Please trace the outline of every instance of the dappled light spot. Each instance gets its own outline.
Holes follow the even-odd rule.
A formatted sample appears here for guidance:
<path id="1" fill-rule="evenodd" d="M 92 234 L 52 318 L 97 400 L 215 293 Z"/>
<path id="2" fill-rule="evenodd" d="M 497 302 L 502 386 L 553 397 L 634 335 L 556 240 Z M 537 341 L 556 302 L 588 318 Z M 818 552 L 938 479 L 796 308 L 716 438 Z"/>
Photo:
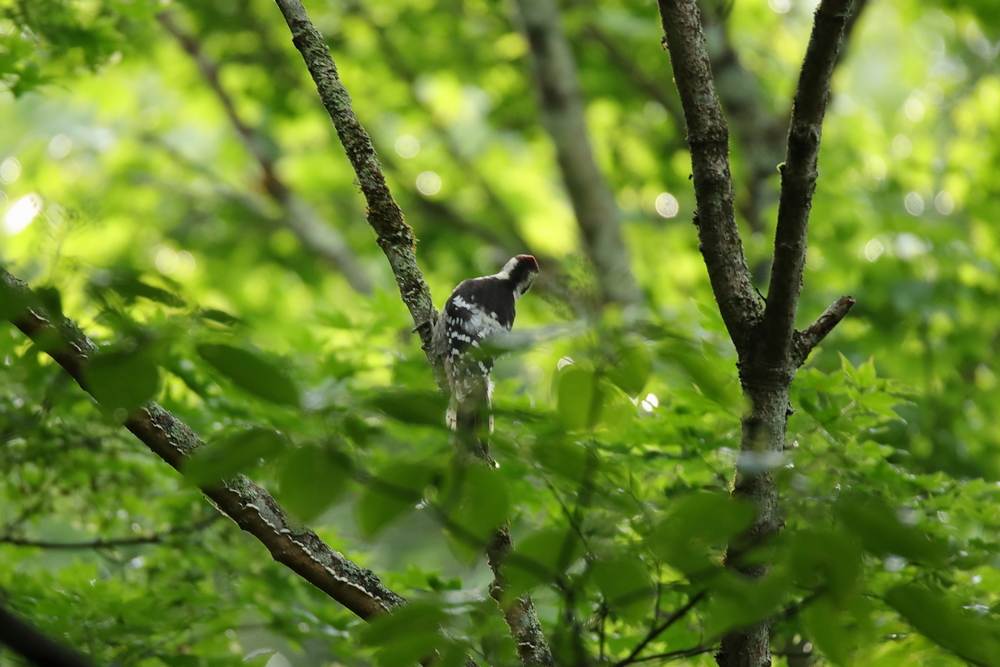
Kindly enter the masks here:
<path id="1" fill-rule="evenodd" d="M 892 141 L 892 146 L 894 154 L 899 158 L 906 158 L 910 156 L 912 152 L 912 142 L 905 134 L 897 134 Z"/>
<path id="2" fill-rule="evenodd" d="M 657 102 L 653 101 L 648 101 L 644 107 L 644 116 L 650 123 L 656 125 L 664 123 L 667 119 L 667 114 L 665 108 Z"/>
<path id="3" fill-rule="evenodd" d="M 427 196 L 431 196 L 437 194 L 440 190 L 442 186 L 442 180 L 437 174 L 431 171 L 425 171 L 418 176 L 416 180 L 416 187 L 421 193 Z"/>
<path id="4" fill-rule="evenodd" d="M 10 207 L 4 216 L 3 221 L 3 230 L 9 235 L 13 235 L 17 234 L 27 227 L 37 216 L 41 211 L 43 207 L 43 203 L 41 197 L 34 193 L 29 193 L 21 198 Z"/>
<path id="5" fill-rule="evenodd" d="M 49 155 L 54 159 L 61 159 L 66 157 L 70 152 L 72 148 L 72 140 L 65 134 L 57 134 L 49 141 L 48 148 Z"/>
<path id="6" fill-rule="evenodd" d="M 780 14 L 784 14 L 790 11 L 791 7 L 791 0 L 768 0 L 768 5 L 772 11 Z"/>
<path id="7" fill-rule="evenodd" d="M 937 211 L 943 215 L 949 215 L 954 211 L 955 205 L 953 197 L 946 191 L 942 190 L 936 196 L 934 200 L 934 204 Z"/>
<path id="8" fill-rule="evenodd" d="M 420 152 L 420 143 L 418 139 L 411 135 L 401 135 L 395 142 L 394 147 L 397 153 L 404 158 L 413 158 Z"/>
<path id="9" fill-rule="evenodd" d="M 0 183 L 8 184 L 12 183 L 18 179 L 21 173 L 21 166 L 18 160 L 13 157 L 7 157 L 0 165 Z"/>
<path id="10" fill-rule="evenodd" d="M 154 262 L 158 271 L 164 275 L 168 275 L 174 272 L 177 268 L 179 261 L 177 253 L 170 248 L 164 247 L 157 251 Z"/>
<path id="11" fill-rule="evenodd" d="M 665 218 L 673 218 L 679 213 L 679 204 L 676 198 L 669 193 L 663 192 L 655 199 L 655 207 L 658 214 Z"/>
<path id="12" fill-rule="evenodd" d="M 864 249 L 864 254 L 867 260 L 874 263 L 883 253 L 885 249 L 881 242 L 876 239 L 871 239 L 866 245 Z"/>
<path id="13" fill-rule="evenodd" d="M 925 206 L 923 198 L 917 192 L 909 192 L 904 199 L 904 206 L 908 213 L 914 216 L 919 216 L 923 213 Z"/>
<path id="14" fill-rule="evenodd" d="M 920 122 L 925 117 L 925 108 L 923 103 L 914 96 L 911 95 L 904 104 L 904 113 L 908 119 L 914 122 Z"/>
<path id="15" fill-rule="evenodd" d="M 886 177 L 887 171 L 887 165 L 883 159 L 877 156 L 872 156 L 868 158 L 866 165 L 868 173 L 876 180 L 882 181 Z"/>
<path id="16" fill-rule="evenodd" d="M 894 244 L 894 252 L 897 257 L 904 260 L 909 260 L 913 258 L 924 254 L 930 249 L 929 244 L 919 237 L 911 233 L 906 232 L 896 236 Z"/>

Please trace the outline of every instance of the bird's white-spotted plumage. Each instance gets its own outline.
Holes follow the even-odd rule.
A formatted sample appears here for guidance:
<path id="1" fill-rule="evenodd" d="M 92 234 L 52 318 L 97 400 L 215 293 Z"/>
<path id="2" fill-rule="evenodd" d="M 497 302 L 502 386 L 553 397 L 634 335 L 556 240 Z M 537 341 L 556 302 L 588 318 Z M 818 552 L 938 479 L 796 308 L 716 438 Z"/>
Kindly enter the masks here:
<path id="1" fill-rule="evenodd" d="M 451 395 L 446 418 L 450 427 L 456 430 L 466 428 L 476 430 L 482 417 L 487 417 L 490 432 L 494 426 L 490 406 L 492 383 L 489 378 L 495 359 L 488 344 L 511 330 L 515 315 L 514 304 L 530 287 L 539 270 L 536 260 L 531 255 L 519 255 L 509 260 L 498 274 L 466 280 L 458 285 L 448 299 L 435 326 L 433 339 L 436 350 L 443 359 Z"/>

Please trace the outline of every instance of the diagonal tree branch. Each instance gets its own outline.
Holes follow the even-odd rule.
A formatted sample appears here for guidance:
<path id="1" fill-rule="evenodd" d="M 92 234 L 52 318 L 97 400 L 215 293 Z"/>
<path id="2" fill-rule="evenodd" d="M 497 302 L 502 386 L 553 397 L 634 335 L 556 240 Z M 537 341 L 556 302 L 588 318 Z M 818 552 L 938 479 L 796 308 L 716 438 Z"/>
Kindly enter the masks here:
<path id="1" fill-rule="evenodd" d="M 695 220 L 699 230 L 700 248 L 707 267 L 712 287 L 729 334 L 741 355 L 748 350 L 753 337 L 751 332 L 763 314 L 763 304 L 753 288 L 735 218 L 733 189 L 728 156 L 729 132 L 715 88 L 697 7 L 694 0 L 659 0 L 659 7 L 676 83 L 683 107 L 691 155 L 697 210 Z"/>
<path id="2" fill-rule="evenodd" d="M 784 363 L 791 347 L 805 261 L 808 224 L 818 171 L 817 166 L 823 122 L 830 93 L 830 82 L 837 61 L 846 24 L 850 16 L 851 0 L 823 0 L 816 12 L 814 25 L 804 60 L 794 101 L 788 136 L 786 160 L 781 169 L 782 182 L 770 283 L 762 330 L 764 365 Z"/>
<path id="3" fill-rule="evenodd" d="M 92 667 L 92 663 L 81 655 L 62 645 L 0 606 L 0 643 L 8 646 L 14 651 L 38 667 Z"/>
<path id="4" fill-rule="evenodd" d="M 595 161 L 588 136 L 581 92 L 578 85 L 576 69 L 569 43 L 560 25 L 558 8 L 554 0 L 517 0 L 520 21 L 532 51 L 532 70 L 545 126 L 555 146 L 557 159 L 567 191 L 575 212 L 585 251 L 596 272 L 602 300 L 626 304 L 638 302 L 639 290 L 629 264 L 629 255 L 621 233 L 620 214 L 612 192 Z"/>
<path id="5" fill-rule="evenodd" d="M 367 620 L 405 602 L 403 597 L 384 587 L 374 573 L 357 565 L 332 549 L 313 532 L 296 524 L 267 492 L 241 474 L 222 485 L 204 488 L 203 492 L 242 529 L 256 537 L 268 550 L 276 561 L 285 565 L 363 619 Z M 70 320 L 56 321 L 37 306 L 37 300 L 24 283 L 0 267 L 0 305 L 3 315 L 58 363 L 87 391 L 85 368 L 96 347 Z M 177 470 L 181 470 L 189 455 L 204 443 L 186 424 L 158 405 L 152 402 L 124 420 L 124 426 L 150 449 Z"/>
<path id="6" fill-rule="evenodd" d="M 387 185 L 369 136 L 353 112 L 350 95 L 340 80 L 336 66 L 321 35 L 309 19 L 305 9 L 299 0 L 275 0 L 291 32 L 293 44 L 300 52 L 319 92 L 320 99 L 330 116 L 349 160 L 357 175 L 357 181 L 367 203 L 366 216 L 377 237 L 377 242 L 388 259 L 404 303 L 410 312 L 439 386 L 444 386 L 441 360 L 436 358 L 431 341 L 433 325 L 437 317 L 430 292 L 416 263 L 415 251 L 416 239 Z"/>
<path id="7" fill-rule="evenodd" d="M 318 215 L 314 209 L 291 189 L 277 173 L 275 156 L 270 148 L 276 144 L 258 128 L 252 128 L 240 116 L 231 97 L 222 85 L 218 73 L 218 65 L 205 54 L 197 40 L 179 27 L 171 12 L 160 12 L 156 17 L 159 22 L 178 42 L 184 51 L 192 58 L 211 89 L 219 100 L 231 124 L 249 152 L 261 169 L 263 186 L 268 195 L 282 207 L 284 225 L 296 235 L 304 246 L 322 257 L 343 274 L 353 288 L 363 294 L 372 294 L 371 280 L 360 265 L 341 233 Z"/>
<path id="8" fill-rule="evenodd" d="M 409 308 L 439 386 L 445 391 L 448 385 L 443 375 L 441 361 L 437 358 L 431 341 L 433 325 L 437 315 L 432 302 L 430 292 L 416 264 L 414 235 L 411 228 L 404 222 L 401 210 L 392 198 L 370 139 L 353 112 L 350 97 L 339 78 L 336 67 L 322 36 L 311 22 L 300 0 L 275 0 L 292 34 L 293 43 L 302 55 L 354 169 L 368 205 L 367 215 L 392 268 L 404 302 Z M 529 667 L 550 667 L 554 662 L 530 598 L 525 595 L 513 603 L 504 604 L 502 608 L 522 660 Z M 490 563 L 496 577 L 491 595 L 502 598 L 505 581 L 501 559 L 490 557 Z M 507 546 L 495 553 L 505 557 L 512 546 L 508 532 L 502 528 L 495 537 Z"/>

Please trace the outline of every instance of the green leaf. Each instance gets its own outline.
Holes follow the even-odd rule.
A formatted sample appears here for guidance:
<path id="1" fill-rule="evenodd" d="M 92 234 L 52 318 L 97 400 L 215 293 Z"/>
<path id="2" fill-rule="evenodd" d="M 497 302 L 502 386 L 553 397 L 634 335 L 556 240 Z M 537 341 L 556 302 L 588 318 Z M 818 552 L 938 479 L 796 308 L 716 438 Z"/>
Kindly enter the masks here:
<path id="1" fill-rule="evenodd" d="M 615 611 L 627 620 L 640 621 L 649 613 L 655 589 L 650 578 L 649 568 L 636 557 L 623 557 L 613 559 L 597 561 L 590 564 L 588 569 L 609 608 Z"/>
<path id="2" fill-rule="evenodd" d="M 228 326 L 232 326 L 243 323 L 241 319 L 223 311 L 216 309 L 202 309 L 198 311 L 198 315 L 204 319 L 212 321 Z"/>
<path id="3" fill-rule="evenodd" d="M 541 584 L 552 582 L 562 577 L 567 569 L 585 553 L 583 545 L 574 529 L 558 529 L 550 528 L 537 531 L 519 539 L 513 552 L 507 556 L 509 585 L 504 592 L 505 599 L 511 600 Z"/>
<path id="4" fill-rule="evenodd" d="M 459 468 L 441 494 L 445 498 L 458 498 L 453 507 L 449 508 L 450 531 L 457 541 L 474 550 L 474 555 L 478 555 L 492 539 L 496 530 L 506 522 L 509 508 L 509 500 L 507 488 L 502 477 L 495 469 L 481 465 L 475 464 L 470 466 Z"/>
<path id="5" fill-rule="evenodd" d="M 154 397 L 159 387 L 159 371 L 147 348 L 139 347 L 130 351 L 118 350 L 99 353 L 90 359 L 85 371 L 88 388 L 101 406 L 111 412 L 121 409 L 131 412 L 144 405 Z"/>
<path id="6" fill-rule="evenodd" d="M 299 406 L 300 402 L 298 391 L 290 377 L 280 368 L 250 351 L 223 344 L 201 344 L 196 347 L 199 355 L 219 372 L 243 389 L 275 404 L 291 406 Z"/>
<path id="7" fill-rule="evenodd" d="M 866 549 L 877 556 L 898 555 L 912 562 L 930 564 L 942 564 L 945 559 L 945 551 L 942 545 L 932 540 L 928 535 L 913 527 L 902 524 L 892 509 L 885 503 L 875 497 L 852 493 L 842 496 L 835 505 L 835 515 L 849 531 L 859 538 Z"/>
<path id="8" fill-rule="evenodd" d="M 369 624 L 358 628 L 357 635 L 362 645 L 378 648 L 374 655 L 374 662 L 381 667 L 399 667 L 416 664 L 425 661 L 451 643 L 440 630 L 449 622 L 449 616 L 439 603 L 415 601 L 394 608 L 391 612 L 374 617 Z M 447 650 L 446 655 L 452 656 L 452 652 Z"/>
<path id="9" fill-rule="evenodd" d="M 17 289 L 9 285 L 0 273 L 0 320 L 11 320 L 21 316 L 30 305 L 31 301 L 30 293 L 27 290 Z"/>
<path id="10" fill-rule="evenodd" d="M 540 438 L 533 448 L 532 453 L 536 461 L 546 470 L 572 482 L 580 482 L 588 472 L 592 474 L 598 464 L 594 452 L 579 442 L 552 437 L 554 438 Z"/>
<path id="11" fill-rule="evenodd" d="M 962 609 L 959 602 L 918 584 L 904 584 L 887 591 L 885 601 L 900 613 L 903 618 L 922 634 L 944 648 L 975 664 L 987 667 L 1000 667 L 1000 637 L 995 622 L 977 616 Z"/>
<path id="12" fill-rule="evenodd" d="M 392 388 L 377 393 L 369 399 L 370 404 L 384 413 L 388 416 L 405 423 L 440 427 L 446 428 L 445 412 L 447 405 L 447 399 L 438 392 L 426 391 L 412 391 Z"/>
<path id="13" fill-rule="evenodd" d="M 793 584 L 792 578 L 787 571 L 774 569 L 769 575 L 759 580 L 749 580 L 729 570 L 724 571 L 710 581 L 709 602 L 705 611 L 705 636 L 710 637 L 719 637 L 732 629 L 745 627 L 766 619 L 780 608 Z"/>
<path id="14" fill-rule="evenodd" d="M 369 537 L 374 536 L 393 520 L 412 510 L 424 497 L 424 492 L 436 471 L 424 463 L 403 462 L 392 464 L 384 468 L 369 480 L 356 506 L 358 522 L 363 533 Z"/>
<path id="15" fill-rule="evenodd" d="M 825 657 L 835 664 L 841 667 L 850 667 L 854 664 L 852 650 L 854 643 L 852 629 L 845 626 L 842 622 L 840 616 L 840 611 L 826 596 L 822 596 L 817 599 L 808 602 L 803 611 L 803 620 L 810 640 L 814 642 Z"/>
<path id="16" fill-rule="evenodd" d="M 307 523 L 319 516 L 346 492 L 353 474 L 353 467 L 349 458 L 342 452 L 331 446 L 306 445 L 293 450 L 281 458 L 278 469 L 279 489 L 278 499 L 285 508 L 291 511 L 302 521 Z"/>
<path id="17" fill-rule="evenodd" d="M 256 463 L 263 458 L 270 458 L 279 453 L 285 444 L 285 439 L 281 434 L 275 431 L 258 427 L 254 427 L 219 439 L 195 451 L 184 465 L 183 471 L 186 477 L 195 485 L 201 487 L 215 484 L 228 479 Z"/>
<path id="18" fill-rule="evenodd" d="M 611 366 L 605 371 L 608 378 L 628 395 L 634 397 L 639 395 L 645 387 L 652 370 L 652 357 L 650 351 L 643 343 L 634 341 L 622 341 L 615 347 Z"/>
<path id="19" fill-rule="evenodd" d="M 596 423 L 600 410 L 600 395 L 595 374 L 576 365 L 568 365 L 560 371 L 557 380 L 557 394 L 558 410 L 568 430 L 590 429 Z"/>
<path id="20" fill-rule="evenodd" d="M 706 573 L 718 567 L 719 558 L 711 552 L 723 548 L 731 538 L 749 526 L 753 518 L 753 508 L 747 504 L 737 501 L 724 494 L 699 491 L 681 498 L 669 509 L 667 515 L 658 523 L 649 539 L 649 547 L 666 562 L 687 575 Z"/>

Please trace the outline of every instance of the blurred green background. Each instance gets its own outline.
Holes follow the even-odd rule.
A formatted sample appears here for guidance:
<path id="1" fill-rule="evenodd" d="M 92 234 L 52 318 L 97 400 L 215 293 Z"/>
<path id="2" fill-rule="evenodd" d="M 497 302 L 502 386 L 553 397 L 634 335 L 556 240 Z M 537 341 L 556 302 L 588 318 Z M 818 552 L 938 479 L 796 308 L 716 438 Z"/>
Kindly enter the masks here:
<path id="1" fill-rule="evenodd" d="M 801 329 L 842 293 L 859 303 L 810 359 L 793 384 L 788 453 L 778 464 L 786 532 L 769 556 L 777 573 L 761 591 L 716 573 L 721 549 L 743 519 L 725 500 L 739 444 L 741 403 L 732 348 L 717 312 L 698 247 L 688 151 L 655 4 L 646 0 L 564 0 L 561 23 L 573 47 L 595 157 L 614 194 L 642 303 L 596 309 L 595 285 L 536 101 L 514 3 L 483 0 L 314 0 L 306 6 L 326 40 L 418 243 L 417 258 L 439 307 L 460 279 L 496 272 L 513 253 L 535 253 L 545 281 L 518 303 L 516 330 L 531 332 L 531 343 L 497 363 L 495 456 L 501 465 L 487 498 L 469 499 L 471 525 L 487 531 L 504 515 L 525 555 L 542 560 L 570 532 L 581 550 L 570 563 L 546 562 L 551 578 L 522 573 L 557 653 L 580 641 L 593 664 L 621 659 L 645 636 L 653 609 L 668 613 L 705 585 L 712 598 L 649 646 L 649 655 L 706 647 L 683 664 L 712 665 L 711 642 L 720 631 L 777 613 L 772 644 L 778 665 L 999 665 L 1000 396 L 995 362 L 1000 314 L 996 212 L 1000 206 L 1000 16 L 993 2 L 871 0 L 859 6 L 826 119 L 799 320 Z M 452 452 L 429 370 L 388 266 L 367 224 L 355 177 L 276 6 L 266 0 L 2 0 L 0 17 L 0 261 L 126 362 L 113 368 L 107 389 L 125 405 L 153 397 L 212 443 L 223 473 L 243 469 L 350 558 L 374 570 L 390 588 L 446 612 L 449 635 L 483 664 L 514 664 L 513 646 L 486 588 L 491 576 L 476 547 L 450 536 L 430 509 L 383 496 L 364 481 L 369 474 L 410 484 L 417 497 L 445 489 Z M 0 327 L 0 593 L 6 604 L 103 665 L 394 664 L 421 628 L 386 639 L 280 565 L 204 501 L 200 493 L 117 425 L 12 326 Z M 705 1 L 702 6 L 716 78 L 730 122 L 738 217 L 751 270 L 766 294 L 784 130 L 815 5 L 807 0 Z M 150 536 L 149 544 L 67 549 L 52 545 Z M 269 430 L 246 458 L 248 425 Z M 227 360 L 252 369 L 242 381 L 226 370 Z M 0 650 L 0 664 L 22 664 Z"/>

